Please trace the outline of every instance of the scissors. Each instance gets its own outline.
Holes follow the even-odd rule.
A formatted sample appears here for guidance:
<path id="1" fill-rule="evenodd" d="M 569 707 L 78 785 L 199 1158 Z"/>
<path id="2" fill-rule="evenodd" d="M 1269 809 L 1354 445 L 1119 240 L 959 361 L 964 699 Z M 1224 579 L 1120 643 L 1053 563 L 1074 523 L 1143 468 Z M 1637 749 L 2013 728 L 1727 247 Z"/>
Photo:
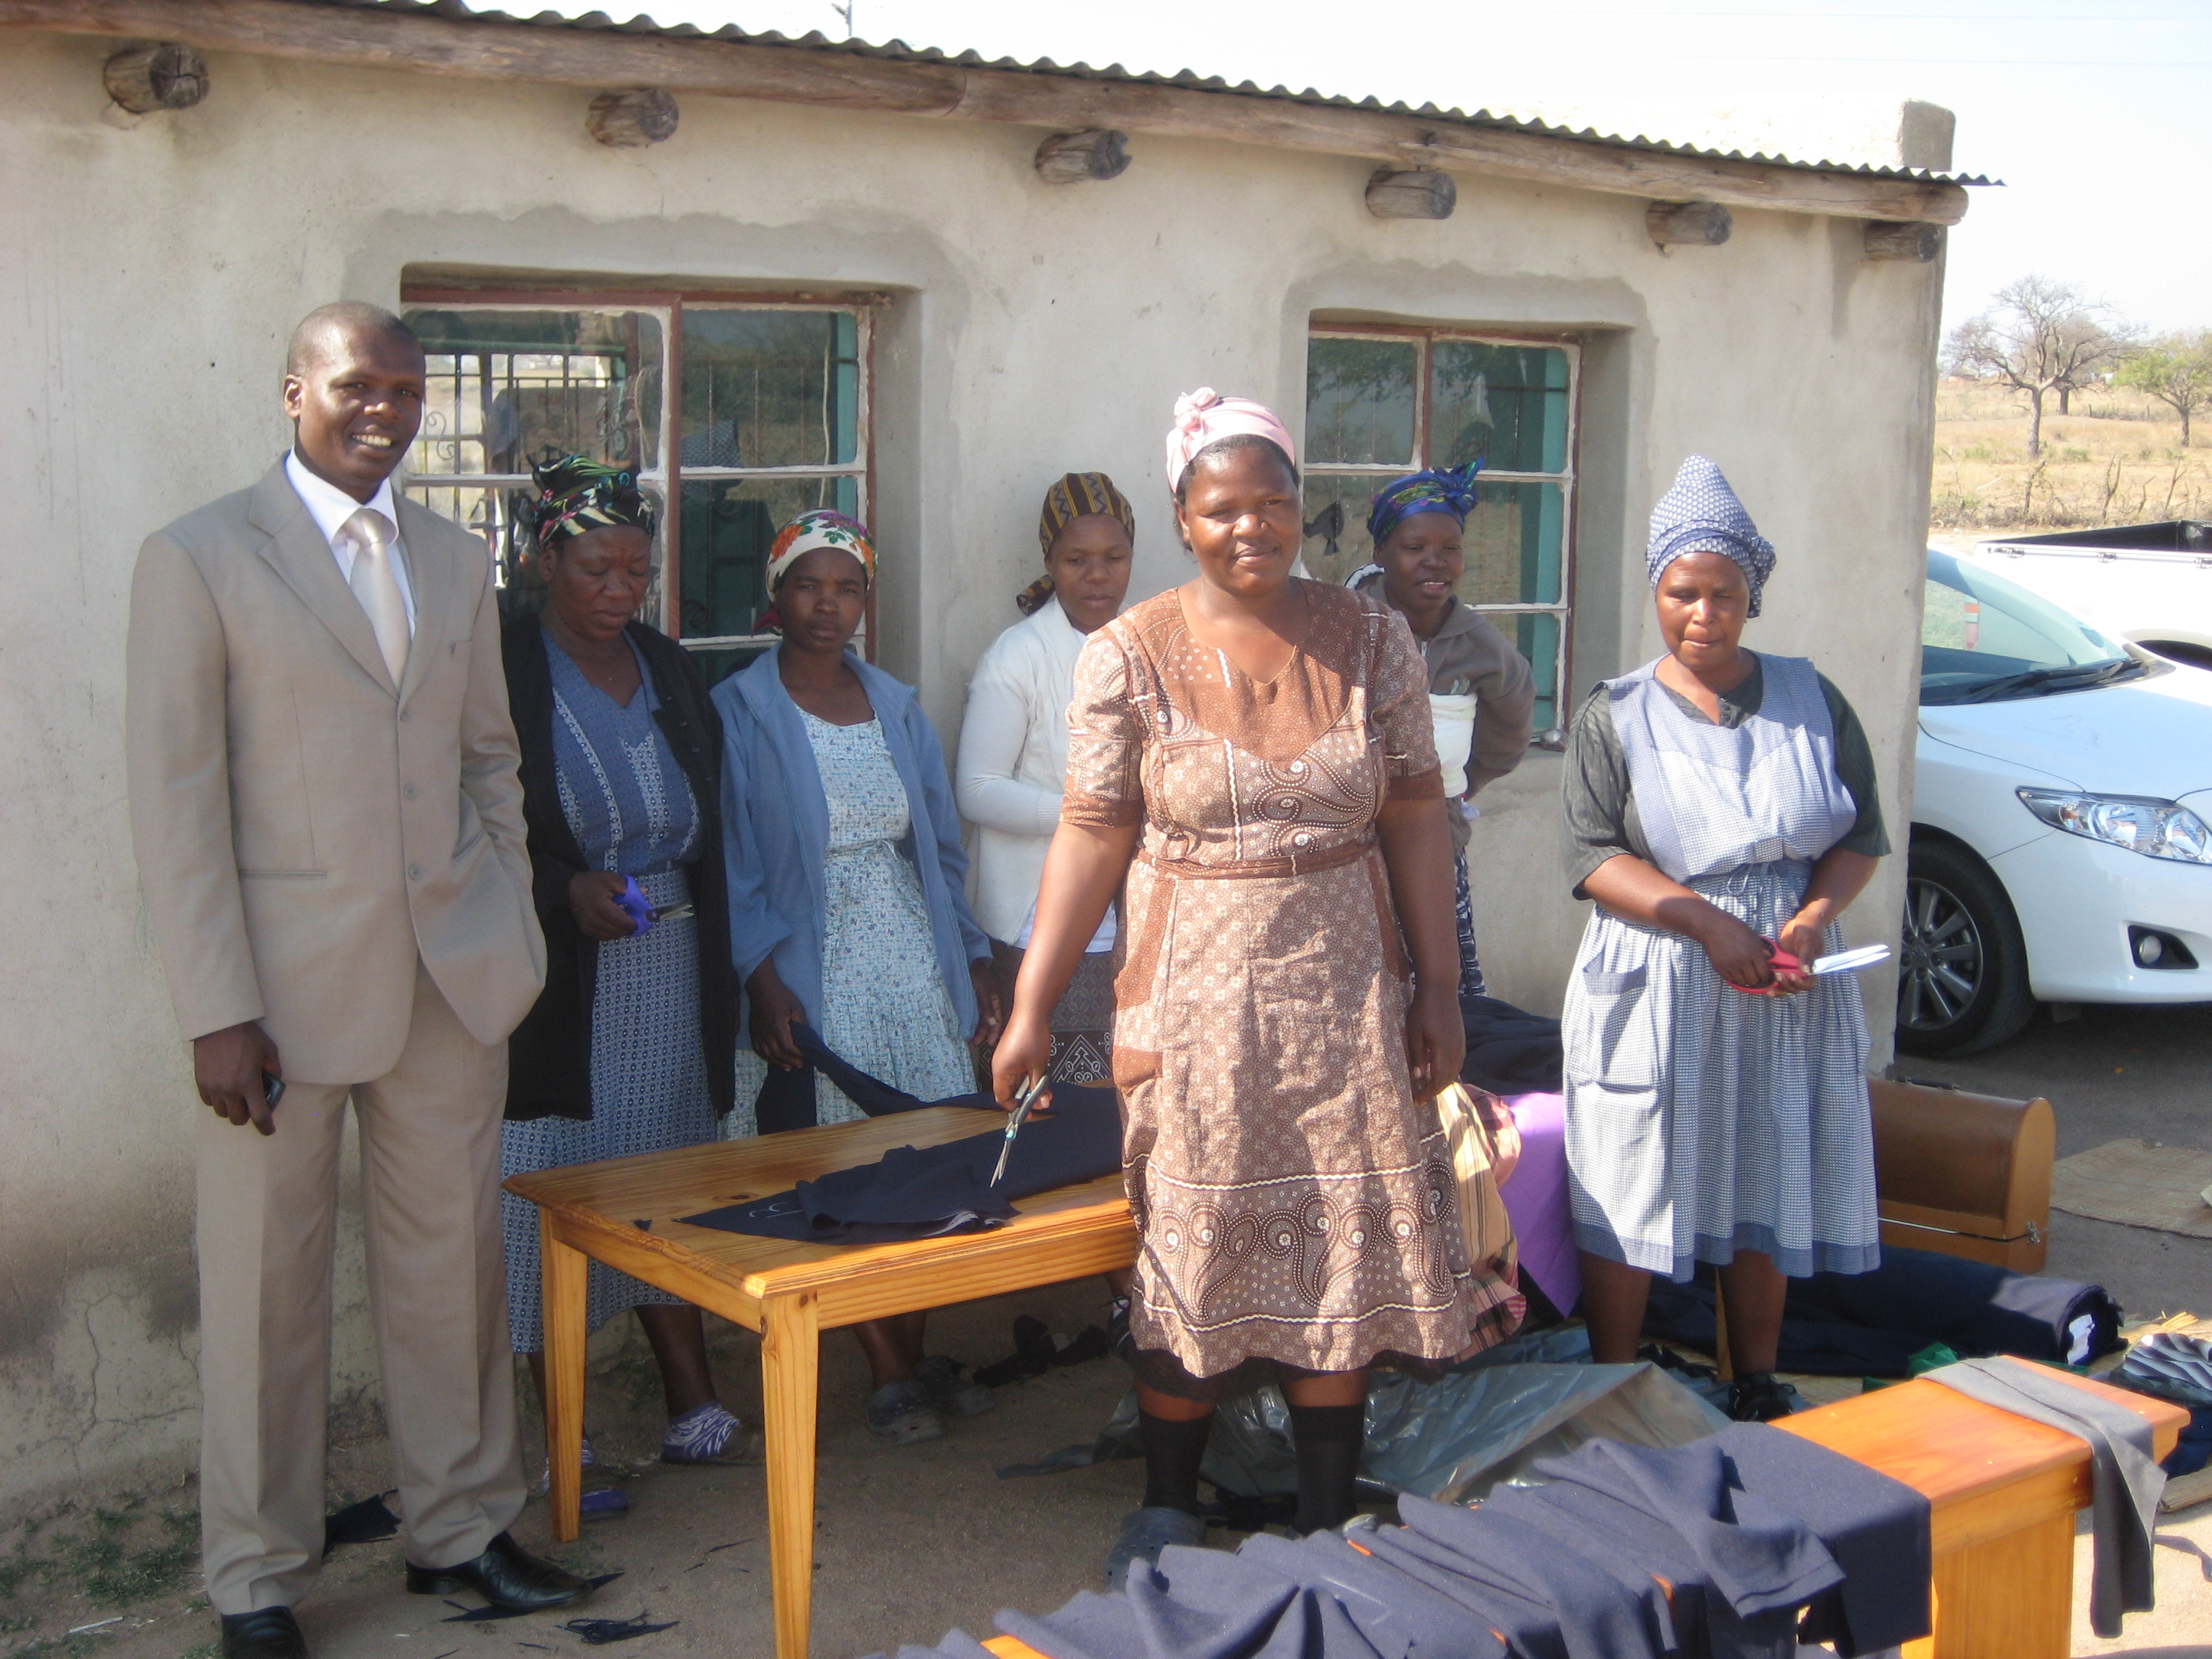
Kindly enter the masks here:
<path id="1" fill-rule="evenodd" d="M 1808 965 L 1793 953 L 1776 948 L 1770 950 L 1770 966 L 1778 971 L 1802 971 L 1817 977 L 1856 971 L 1889 959 L 1892 952 L 1887 945 L 1875 945 L 1817 957 Z M 1751 994 L 1765 995 L 1770 992 L 1737 986 L 1734 988 Z"/>
<path id="2" fill-rule="evenodd" d="M 667 907 L 657 908 L 648 906 L 634 877 L 626 877 L 623 891 L 616 896 L 615 904 L 632 918 L 635 927 L 634 936 L 641 935 L 657 923 L 689 918 L 694 915 L 694 907 L 689 900 Z"/>
<path id="3" fill-rule="evenodd" d="M 1041 1075 L 1021 1097 L 1008 1116 L 1000 1153 L 988 1185 L 996 1186 L 1004 1176 L 1017 1134 L 1029 1117 L 1036 1102 L 1046 1087 L 1047 1077 Z"/>

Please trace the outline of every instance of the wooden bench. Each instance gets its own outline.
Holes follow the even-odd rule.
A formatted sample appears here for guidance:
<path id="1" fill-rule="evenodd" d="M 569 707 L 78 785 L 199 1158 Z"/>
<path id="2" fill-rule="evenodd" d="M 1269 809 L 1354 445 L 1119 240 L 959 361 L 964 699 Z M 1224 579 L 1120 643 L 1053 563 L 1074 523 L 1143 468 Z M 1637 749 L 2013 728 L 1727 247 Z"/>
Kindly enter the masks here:
<path id="1" fill-rule="evenodd" d="M 1888 1474 L 1926 1495 L 1931 1503 L 1934 1630 L 1929 1638 L 1905 1645 L 1905 1659 L 2065 1659 L 2069 1650 L 2075 1513 L 2091 1503 L 2090 1453 L 2085 1441 L 1972 1399 L 1936 1383 L 1917 1380 L 1799 1413 L 1777 1425 Z M 2170 1452 L 2188 1415 L 2178 1407 L 2079 1378 L 2068 1379 L 2084 1389 L 2119 1402 L 2151 1423 L 2158 1455 Z M 1015 1638 L 999 1637 L 982 1644 L 1002 1659 L 1042 1659 Z"/>

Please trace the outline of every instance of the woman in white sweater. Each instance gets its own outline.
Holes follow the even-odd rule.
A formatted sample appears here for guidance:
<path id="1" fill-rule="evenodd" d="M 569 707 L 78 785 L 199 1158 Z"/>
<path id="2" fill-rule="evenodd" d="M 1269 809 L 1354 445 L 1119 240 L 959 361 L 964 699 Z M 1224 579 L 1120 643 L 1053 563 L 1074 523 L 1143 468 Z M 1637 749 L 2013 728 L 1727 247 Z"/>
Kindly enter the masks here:
<path id="1" fill-rule="evenodd" d="M 1068 750 L 1067 711 L 1075 661 L 1088 635 L 1119 613 L 1130 580 L 1133 517 L 1129 503 L 1105 474 L 1068 473 L 1048 489 L 1039 524 L 1046 574 L 1016 599 L 1026 618 L 1005 630 L 985 653 L 971 681 L 954 775 L 960 811 L 977 830 L 972 910 L 991 940 L 1004 998 L 1009 999 L 1030 930 L 1047 850 L 1058 826 Z M 1109 910 L 1052 1018 L 1054 1079 L 1081 1084 L 1109 1082 L 1108 1048 L 1112 1008 L 1110 959 L 1116 921 Z"/>

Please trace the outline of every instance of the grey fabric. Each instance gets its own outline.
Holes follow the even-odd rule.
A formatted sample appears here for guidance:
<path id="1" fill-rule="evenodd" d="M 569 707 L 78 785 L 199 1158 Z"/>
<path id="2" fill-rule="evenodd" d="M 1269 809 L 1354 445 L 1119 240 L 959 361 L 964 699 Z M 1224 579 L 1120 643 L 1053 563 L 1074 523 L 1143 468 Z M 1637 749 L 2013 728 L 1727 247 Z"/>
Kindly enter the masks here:
<path id="1" fill-rule="evenodd" d="M 2081 1389 L 2033 1364 L 2001 1357 L 1966 1360 L 1923 1374 L 1928 1379 L 1995 1407 L 2078 1436 L 2088 1443 L 2093 1457 L 2094 1564 L 2091 1592 L 2091 1623 L 2097 1636 L 2108 1639 L 2120 1636 L 2124 1612 L 2152 1610 L 2155 1602 L 2152 1549 L 2158 1506 L 2167 1479 L 2155 1460 L 2150 1425 L 2134 1411 Z"/>
<path id="2" fill-rule="evenodd" d="M 1582 882 L 1606 860 L 1623 853 L 1652 863 L 1652 853 L 1635 799 L 1607 688 L 1601 684 L 1573 716 L 1563 796 L 1564 858 L 1569 883 L 1579 898 Z M 1856 822 L 1835 845 L 1870 856 L 1886 856 L 1892 849 L 1884 825 L 1874 757 L 1862 723 L 1842 692 L 1822 675 L 1817 682 L 1833 729 L 1835 774 L 1857 807 Z M 1765 697 L 1765 676 L 1758 653 L 1753 653 L 1753 669 L 1748 679 L 1718 698 L 1722 726 L 1738 727 L 1760 712 Z M 1705 718 L 1688 700 L 1662 685 L 1659 689 L 1694 720 Z"/>

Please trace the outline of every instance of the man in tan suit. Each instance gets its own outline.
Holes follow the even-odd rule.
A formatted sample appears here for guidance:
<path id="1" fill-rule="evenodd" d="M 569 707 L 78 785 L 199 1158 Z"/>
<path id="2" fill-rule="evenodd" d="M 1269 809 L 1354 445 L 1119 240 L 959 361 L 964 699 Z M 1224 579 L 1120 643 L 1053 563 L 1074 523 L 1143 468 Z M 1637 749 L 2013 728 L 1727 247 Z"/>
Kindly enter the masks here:
<path id="1" fill-rule="evenodd" d="M 416 434 L 425 388 L 422 346 L 390 313 L 348 302 L 311 313 L 294 336 L 283 393 L 295 445 L 257 485 L 194 512 L 147 539 L 135 569 L 128 647 L 127 752 L 134 842 L 162 961 L 208 1115 L 197 1128 L 204 1428 L 201 1497 L 204 1571 L 227 1659 L 301 1659 L 306 1648 L 289 1607 L 313 1582 L 322 1553 L 334 1210 L 343 1115 L 351 1097 L 362 1145 L 369 1285 L 413 1592 L 473 1589 L 500 1606 L 551 1607 L 581 1599 L 585 1583 L 515 1547 L 506 1530 L 522 1508 L 497 1188 L 507 1036 L 537 998 L 544 970 L 496 626 L 491 562 L 480 539 L 393 493 L 389 479 Z"/>

